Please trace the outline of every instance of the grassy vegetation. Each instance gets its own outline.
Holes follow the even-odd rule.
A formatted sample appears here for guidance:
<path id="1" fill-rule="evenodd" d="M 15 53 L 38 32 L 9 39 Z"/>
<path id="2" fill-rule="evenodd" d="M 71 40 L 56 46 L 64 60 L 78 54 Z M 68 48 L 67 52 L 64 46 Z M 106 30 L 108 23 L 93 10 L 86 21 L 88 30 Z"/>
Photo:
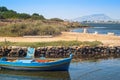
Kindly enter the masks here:
<path id="1" fill-rule="evenodd" d="M 9 22 L 5 23 L 8 25 L 0 26 L 0 36 L 20 36 L 31 35 L 35 36 L 33 35 L 38 35 L 42 36 L 47 35 L 51 35 L 53 36 L 61 34 L 62 31 L 68 31 L 72 28 L 84 27 L 79 23 L 75 22 L 71 22 L 73 23 L 67 21 L 61 22 L 57 21 L 45 20 L 21 20 L 21 22 L 17 22 L 11 21 L 13 22 Z M 83 26 L 86 27 L 88 26 Z"/>
<path id="2" fill-rule="evenodd" d="M 39 47 L 53 46 L 63 46 L 67 47 L 72 46 L 82 46 L 80 45 L 85 46 L 97 46 L 101 44 L 102 44 L 102 43 L 98 41 L 88 42 L 72 41 L 61 41 L 47 42 L 32 42 L 34 43 L 28 42 L 10 42 L 6 41 L 4 42 L 0 42 L 0 46 L 15 46 L 28 47 L 36 47 L 34 48 Z"/>
<path id="3" fill-rule="evenodd" d="M 61 31 L 63 31 L 67 30 L 66 27 L 65 27 L 61 25 L 51 24 L 53 23 L 46 24 L 40 20 L 35 21 L 31 22 L 33 21 L 26 21 L 19 23 L 14 23 L 16 24 L 12 23 L 5 26 L 0 27 L 0 36 L 17 36 L 32 35 L 54 35 L 52 36 L 57 35 L 61 33 Z"/>
<path id="4" fill-rule="evenodd" d="M 77 22 L 73 22 L 65 21 L 61 19 L 57 18 L 53 18 L 49 19 L 43 18 L 45 17 L 36 13 L 33 13 L 32 15 L 24 13 L 17 13 L 16 11 L 7 9 L 6 7 L 0 7 L 0 36 L 18 36 L 33 35 L 38 35 L 42 36 L 47 35 L 51 35 L 53 36 L 61 34 L 62 31 L 69 31 L 71 28 L 86 27 L 88 26 L 81 25 L 81 24 Z"/>

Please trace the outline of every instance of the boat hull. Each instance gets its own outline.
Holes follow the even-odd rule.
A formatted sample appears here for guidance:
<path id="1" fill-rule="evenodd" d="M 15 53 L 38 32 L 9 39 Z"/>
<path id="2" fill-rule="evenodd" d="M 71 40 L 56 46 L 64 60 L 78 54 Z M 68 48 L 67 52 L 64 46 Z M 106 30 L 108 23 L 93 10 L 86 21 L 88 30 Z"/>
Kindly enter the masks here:
<path id="1" fill-rule="evenodd" d="M 14 70 L 25 70 L 36 71 L 34 70 L 39 71 L 37 70 L 42 71 L 67 71 L 69 67 L 69 63 L 64 63 L 62 64 L 49 66 L 47 68 L 46 66 L 40 67 L 28 67 L 16 66 L 18 67 L 14 66 L 1 66 L 1 69 L 5 69 Z"/>
<path id="2" fill-rule="evenodd" d="M 71 58 L 65 58 L 65 59 L 53 62 L 40 63 L 36 62 L 29 63 L 15 62 L 0 61 L 1 69 L 5 69 L 16 70 L 20 70 L 35 71 L 68 71 L 71 60 Z"/>

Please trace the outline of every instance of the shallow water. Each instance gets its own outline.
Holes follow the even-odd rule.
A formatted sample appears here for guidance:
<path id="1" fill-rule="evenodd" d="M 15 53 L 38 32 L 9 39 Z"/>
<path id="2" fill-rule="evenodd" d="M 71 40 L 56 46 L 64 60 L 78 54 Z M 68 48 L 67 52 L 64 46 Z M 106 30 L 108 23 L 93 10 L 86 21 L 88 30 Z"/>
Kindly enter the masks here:
<path id="1" fill-rule="evenodd" d="M 96 62 L 82 62 L 74 63 L 70 64 L 72 65 L 71 67 L 73 68 L 70 68 L 70 72 L 71 78 L 73 80 L 120 80 L 119 77 L 120 79 L 120 69 L 119 71 L 120 67 L 120 59 L 111 59 L 107 60 L 103 60 Z"/>
<path id="2" fill-rule="evenodd" d="M 93 27 L 89 28 L 88 29 L 89 34 L 90 33 L 94 33 L 95 31 L 99 33 L 100 34 L 107 34 L 108 32 L 115 33 L 115 35 L 116 35 L 120 36 L 120 24 L 86 24 Z M 71 30 L 74 32 L 83 32 L 83 28 L 78 28 L 76 29 Z"/>
<path id="3" fill-rule="evenodd" d="M 116 58 L 118 59 L 113 59 L 99 60 L 94 62 L 92 61 L 75 62 L 72 62 L 70 65 L 70 67 L 68 72 L 64 71 L 40 71 L 36 72 L 32 71 L 33 72 L 25 71 L 18 71 L 4 70 L 0 70 L 0 80 L 120 80 L 119 77 L 120 79 L 120 58 Z"/>

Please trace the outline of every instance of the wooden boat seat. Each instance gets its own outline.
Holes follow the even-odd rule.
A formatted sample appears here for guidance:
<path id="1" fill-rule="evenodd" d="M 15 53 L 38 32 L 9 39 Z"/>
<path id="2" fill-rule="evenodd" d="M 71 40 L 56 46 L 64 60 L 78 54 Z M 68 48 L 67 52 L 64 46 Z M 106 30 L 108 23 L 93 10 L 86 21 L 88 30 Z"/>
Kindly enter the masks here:
<path id="1" fill-rule="evenodd" d="M 48 62 L 52 62 L 56 60 L 46 60 L 42 59 L 44 60 L 40 59 L 34 60 L 37 62 L 43 62 L 41 63 Z"/>
<path id="2" fill-rule="evenodd" d="M 16 62 L 27 63 L 31 63 L 35 61 L 33 60 L 16 60 Z"/>
<path id="3" fill-rule="evenodd" d="M 7 61 L 14 62 L 16 62 L 17 59 L 7 59 Z"/>

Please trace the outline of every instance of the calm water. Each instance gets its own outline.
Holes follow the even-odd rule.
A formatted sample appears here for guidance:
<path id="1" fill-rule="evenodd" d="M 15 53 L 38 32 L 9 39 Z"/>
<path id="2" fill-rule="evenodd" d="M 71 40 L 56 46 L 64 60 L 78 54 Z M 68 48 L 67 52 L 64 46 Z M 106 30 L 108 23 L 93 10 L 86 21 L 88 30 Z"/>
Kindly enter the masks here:
<path id="1" fill-rule="evenodd" d="M 64 71 L 44 72 L 38 71 L 40 72 L 34 72 L 18 71 L 2 70 L 0 70 L 0 80 L 120 80 L 120 58 L 115 59 L 101 60 L 99 60 L 94 62 L 92 61 L 76 62 L 72 62 L 70 66 L 70 68 L 68 72 Z"/>
<path id="2" fill-rule="evenodd" d="M 112 32 L 116 34 L 114 35 L 119 35 L 120 37 L 120 24 L 87 24 L 93 27 L 91 28 L 89 28 L 88 31 L 90 33 L 94 33 L 96 31 L 100 34 L 107 34 L 108 32 Z M 83 32 L 83 29 L 79 28 L 78 29 L 74 29 L 73 32 Z"/>

